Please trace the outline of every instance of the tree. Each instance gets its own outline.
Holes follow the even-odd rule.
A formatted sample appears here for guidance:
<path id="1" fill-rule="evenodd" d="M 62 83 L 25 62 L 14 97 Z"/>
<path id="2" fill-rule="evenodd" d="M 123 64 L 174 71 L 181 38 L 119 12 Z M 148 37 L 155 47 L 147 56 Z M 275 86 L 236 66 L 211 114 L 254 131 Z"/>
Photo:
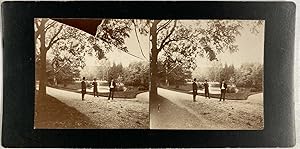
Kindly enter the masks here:
<path id="1" fill-rule="evenodd" d="M 158 77 L 161 79 L 157 80 L 160 82 L 163 81 L 165 85 L 169 86 L 170 85 L 178 85 L 184 83 L 186 79 L 191 79 L 192 75 L 192 73 L 189 68 L 184 67 L 184 65 L 177 64 L 173 65 L 168 62 L 164 61 L 166 62 L 159 61 L 158 64 Z"/>
<path id="2" fill-rule="evenodd" d="M 124 70 L 122 64 L 120 64 L 116 65 L 113 61 L 113 65 L 109 68 L 108 73 L 109 78 L 107 79 L 111 79 L 112 78 L 119 81 L 123 81 L 122 78 L 123 78 Z"/>
<path id="3" fill-rule="evenodd" d="M 71 66 L 70 64 L 66 64 L 64 67 L 64 68 L 57 72 L 54 68 L 53 70 L 53 66 L 50 60 L 47 60 L 46 65 L 48 80 L 47 78 L 47 83 L 56 86 L 58 84 L 68 85 L 67 84 L 67 83 L 72 82 L 74 77 L 79 77 L 80 75 L 80 70 Z"/>
<path id="4" fill-rule="evenodd" d="M 40 70 L 38 72 L 40 78 L 39 79 L 39 93 L 41 96 L 45 96 L 46 92 L 47 75 L 46 72 L 46 55 L 49 50 L 53 44 L 54 44 L 60 39 L 57 37 L 61 31 L 63 27 L 62 25 L 57 25 L 57 23 L 55 22 L 49 21 L 49 19 L 35 19 L 35 29 L 36 27 L 35 35 L 35 39 L 40 41 L 40 46 L 39 50 L 36 50 L 37 58 Z M 50 38 L 46 38 L 46 33 L 50 34 Z M 50 31 L 50 28 L 54 28 L 55 25 L 56 27 L 56 28 Z"/>
<path id="5" fill-rule="evenodd" d="M 127 26 L 132 22 L 124 20 L 101 20 L 98 29 L 97 38 L 84 36 L 80 36 L 84 33 L 75 28 L 68 26 L 62 24 L 50 19 L 44 18 L 40 19 L 35 19 L 35 35 L 36 45 L 40 44 L 36 48 L 36 62 L 38 70 L 37 71 L 39 82 L 39 94 L 44 97 L 46 94 L 47 75 L 46 72 L 46 60 L 48 51 L 58 42 L 62 40 L 65 40 L 70 38 L 77 39 L 79 38 L 81 49 L 89 42 L 92 46 L 96 53 L 96 55 L 99 59 L 104 57 L 103 49 L 107 50 L 111 50 L 112 46 L 116 47 L 124 51 L 127 51 L 127 48 L 123 46 L 124 44 L 124 38 L 129 37 L 128 33 L 131 29 Z M 70 48 L 66 51 L 76 57 L 79 53 L 90 53 L 90 49 L 86 49 L 80 52 L 78 49 Z M 78 59 L 82 62 L 84 62 L 83 59 Z M 77 35 L 82 34 L 79 36 Z"/>
<path id="6" fill-rule="evenodd" d="M 96 66 L 85 66 L 82 70 L 81 68 L 80 75 L 82 77 L 84 77 L 88 80 L 93 80 L 95 77 L 96 79 L 97 71 L 98 70 Z"/>
<path id="7" fill-rule="evenodd" d="M 109 77 L 108 72 L 110 68 L 110 63 L 107 59 L 103 59 L 99 61 L 98 62 L 97 73 L 97 77 L 101 80 L 109 80 Z"/>
<path id="8" fill-rule="evenodd" d="M 85 46 L 83 46 L 87 44 L 82 44 L 83 39 L 80 40 L 72 38 L 67 38 L 69 39 L 57 41 L 57 44 L 53 45 L 53 46 L 50 51 L 51 51 L 52 56 L 48 56 L 47 59 L 51 60 L 51 66 L 52 72 L 53 72 L 51 76 L 47 76 L 53 78 L 53 82 L 56 87 L 57 83 L 57 77 L 64 78 L 65 81 L 67 77 L 69 81 L 71 78 L 70 79 L 71 76 L 78 77 L 77 72 L 76 75 L 71 75 L 78 71 L 79 67 L 83 68 L 85 66 L 84 59 L 84 54 Z"/>
<path id="9" fill-rule="evenodd" d="M 126 85 L 133 86 L 144 86 L 148 88 L 147 86 L 150 84 L 148 84 L 149 82 L 149 63 L 144 61 L 142 62 L 136 62 L 130 63 L 128 67 L 125 69 L 124 82 Z"/>
<path id="10" fill-rule="evenodd" d="M 254 88 L 259 89 L 257 90 L 262 90 L 263 84 L 263 65 L 256 63 L 244 63 L 246 64 L 242 64 L 239 69 L 238 69 L 236 73 L 237 73 L 236 82 L 237 86 L 243 87 Z"/>
<path id="11" fill-rule="evenodd" d="M 234 78 L 235 72 L 234 66 L 232 65 L 228 66 L 225 62 L 225 64 L 220 73 L 220 79 L 225 79 L 223 80 L 229 81 L 231 78 L 231 82 L 233 81 L 232 79 Z"/>

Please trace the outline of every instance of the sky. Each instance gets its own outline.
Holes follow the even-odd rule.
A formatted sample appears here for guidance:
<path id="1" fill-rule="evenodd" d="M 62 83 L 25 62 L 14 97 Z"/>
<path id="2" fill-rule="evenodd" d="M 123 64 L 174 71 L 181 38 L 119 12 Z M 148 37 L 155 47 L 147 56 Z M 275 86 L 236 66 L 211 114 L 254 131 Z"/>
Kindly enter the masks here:
<path id="1" fill-rule="evenodd" d="M 241 31 L 241 36 L 237 36 L 236 44 L 238 45 L 239 51 L 232 53 L 227 52 L 217 55 L 218 60 L 224 64 L 227 63 L 228 65 L 232 64 L 235 66 L 239 66 L 244 63 L 258 63 L 263 64 L 264 40 L 264 24 L 259 28 L 259 33 L 255 34 L 250 32 L 250 27 L 245 26 Z M 137 58 L 115 48 L 110 52 L 105 55 L 109 61 L 117 63 L 122 63 L 123 66 L 128 66 L 131 62 L 142 61 L 146 61 L 142 54 L 135 34 L 133 30 L 130 34 L 130 38 L 127 38 L 125 42 L 126 46 L 127 46 L 130 53 L 142 59 Z M 149 37 L 144 36 L 139 34 L 138 36 L 140 41 L 143 52 L 147 59 L 149 59 L 149 54 L 150 48 Z M 208 62 L 207 58 L 197 57 L 195 60 L 198 67 L 206 67 L 213 63 L 209 61 Z M 88 66 L 97 65 L 94 61 L 97 60 L 93 57 L 88 57 L 86 63 Z M 185 21 L 187 25 L 191 22 Z"/>
<path id="2" fill-rule="evenodd" d="M 228 65 L 232 64 L 235 66 L 239 66 L 244 63 L 248 63 L 250 62 L 263 64 L 264 39 L 264 24 L 259 28 L 259 33 L 255 34 L 250 32 L 250 27 L 245 26 L 241 31 L 241 36 L 237 36 L 236 44 L 238 45 L 239 51 L 232 53 L 227 52 L 217 55 L 218 60 L 224 64 L 227 63 Z M 128 48 L 129 54 L 118 49 L 114 47 L 111 52 L 106 53 L 106 57 L 111 63 L 115 62 L 117 64 L 121 63 L 125 67 L 129 65 L 130 63 L 140 61 L 149 61 L 149 52 L 151 47 L 149 37 L 139 34 L 138 36 L 142 50 L 146 58 L 143 56 L 136 37 L 134 30 L 132 30 L 129 38 L 125 39 L 125 44 Z M 207 67 L 213 63 L 206 59 L 208 58 L 198 57 L 195 60 L 198 67 Z M 85 57 L 87 66 L 95 66 L 99 65 L 96 58 L 93 56 L 87 56 Z M 183 20 L 184 24 L 188 25 L 192 25 L 195 20 Z M 201 23 L 198 25 L 205 25 L 207 20 L 200 20 Z"/>
<path id="3" fill-rule="evenodd" d="M 150 50 L 148 41 L 149 41 L 148 37 L 147 37 L 143 35 L 138 35 L 139 40 L 140 40 L 142 51 L 146 58 L 143 57 L 141 50 L 139 47 L 139 45 L 136 36 L 134 32 L 131 32 L 130 34 L 130 38 L 125 39 L 125 43 L 128 48 L 129 54 L 116 48 L 113 48 L 112 51 L 108 52 L 105 56 L 111 63 L 111 65 L 114 61 L 117 64 L 121 63 L 123 66 L 127 66 L 131 63 L 133 62 L 144 61 L 149 61 L 149 52 Z M 89 66 L 97 66 L 98 64 L 96 63 L 97 59 L 95 57 L 91 56 L 87 56 L 86 59 L 86 65 Z"/>
<path id="4" fill-rule="evenodd" d="M 263 64 L 264 50 L 264 25 L 257 29 L 259 29 L 259 33 L 255 34 L 250 32 L 250 27 L 244 27 L 241 31 L 241 36 L 237 36 L 236 40 L 236 44 L 237 44 L 239 49 L 237 52 L 233 53 L 227 52 L 217 55 L 218 60 L 223 64 L 227 63 L 229 65 L 233 64 L 233 65 L 238 67 L 239 66 L 244 63 L 258 63 Z M 197 61 L 197 67 L 206 67 L 209 65 L 213 63 L 206 59 L 207 58 L 202 58 L 198 57 L 196 61 Z"/>

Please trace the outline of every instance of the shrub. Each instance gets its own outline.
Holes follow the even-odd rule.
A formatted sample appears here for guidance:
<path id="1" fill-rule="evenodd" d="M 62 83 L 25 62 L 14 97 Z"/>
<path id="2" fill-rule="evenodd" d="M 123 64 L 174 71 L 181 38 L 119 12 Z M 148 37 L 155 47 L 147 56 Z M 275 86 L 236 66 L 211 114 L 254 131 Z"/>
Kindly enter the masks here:
<path id="1" fill-rule="evenodd" d="M 91 84 L 87 82 L 86 83 L 86 87 L 89 88 L 93 87 L 92 84 Z"/>
<path id="2" fill-rule="evenodd" d="M 239 90 L 235 87 L 229 86 L 227 89 L 227 93 L 237 93 L 238 91 Z"/>
<path id="3" fill-rule="evenodd" d="M 203 90 L 204 89 L 204 85 L 202 84 L 198 84 L 198 89 Z"/>
<path id="4" fill-rule="evenodd" d="M 117 83 L 116 86 L 116 91 L 124 91 L 125 89 L 125 87 L 123 83 Z"/>
<path id="5" fill-rule="evenodd" d="M 150 89 L 149 88 L 149 86 L 138 86 L 138 90 L 141 91 Z"/>
<path id="6" fill-rule="evenodd" d="M 258 88 L 250 88 L 250 92 L 258 92 L 262 90 Z"/>

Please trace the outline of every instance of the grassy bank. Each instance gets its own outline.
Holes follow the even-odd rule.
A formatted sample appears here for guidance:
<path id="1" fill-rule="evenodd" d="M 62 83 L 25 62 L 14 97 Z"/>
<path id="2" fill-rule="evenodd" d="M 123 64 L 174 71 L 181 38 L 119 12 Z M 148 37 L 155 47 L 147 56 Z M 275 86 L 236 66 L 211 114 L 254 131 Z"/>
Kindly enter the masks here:
<path id="1" fill-rule="evenodd" d="M 249 88 L 239 88 L 239 92 L 237 93 L 226 93 L 225 97 L 229 100 L 247 100 L 247 98 L 251 95 L 256 94 L 261 92 L 251 92 L 251 89 Z M 192 89 L 192 85 L 181 85 L 177 87 L 175 86 L 166 86 L 160 85 L 160 87 L 166 89 L 175 91 L 185 93 L 192 94 L 192 92 L 190 92 Z M 220 98 L 220 94 L 210 94 L 210 97 L 213 98 Z M 204 93 L 198 93 L 199 96 L 205 96 Z"/>
<path id="2" fill-rule="evenodd" d="M 147 90 L 139 90 L 138 87 L 129 87 L 131 88 L 125 91 L 115 91 L 114 96 L 114 98 L 124 98 L 131 99 L 136 98 L 136 95 L 145 92 L 147 92 Z M 59 84 L 58 86 L 50 86 L 54 88 L 55 88 L 69 91 L 79 93 L 81 93 L 81 91 L 78 91 L 81 89 L 81 85 L 80 82 L 73 82 L 75 83 L 68 84 L 65 86 Z M 109 93 L 98 93 L 99 96 L 104 97 L 108 97 L 109 95 Z M 93 95 L 93 92 L 87 92 L 87 94 L 92 95 Z"/>

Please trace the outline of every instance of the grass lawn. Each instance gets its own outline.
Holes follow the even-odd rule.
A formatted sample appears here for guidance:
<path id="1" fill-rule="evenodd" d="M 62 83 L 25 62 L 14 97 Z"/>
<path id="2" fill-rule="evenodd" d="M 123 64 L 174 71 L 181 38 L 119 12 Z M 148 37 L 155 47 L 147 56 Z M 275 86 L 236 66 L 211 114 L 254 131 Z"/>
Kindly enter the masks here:
<path id="1" fill-rule="evenodd" d="M 134 91 L 130 90 L 132 91 L 126 91 L 122 92 L 124 91 L 115 92 L 114 94 L 114 98 L 130 98 L 128 99 L 132 98 L 136 98 L 136 95 L 147 91 L 132 90 Z M 108 97 L 109 95 L 109 93 L 98 93 L 98 95 L 104 97 Z M 94 94 L 92 93 L 86 93 L 92 95 Z"/>
<path id="2" fill-rule="evenodd" d="M 231 100 L 247 100 L 247 98 L 251 95 L 256 94 L 261 92 L 252 92 L 251 93 L 250 88 L 239 88 L 239 92 L 237 93 L 226 93 L 225 95 L 226 99 Z M 162 88 L 185 93 L 192 94 L 192 92 L 190 92 L 192 89 L 192 85 L 181 85 L 176 88 L 176 86 L 170 85 L 169 87 L 161 85 L 159 86 L 162 87 Z M 213 98 L 220 98 L 220 94 L 210 94 L 210 97 Z M 205 96 L 204 93 L 198 93 L 198 95 L 203 96 Z"/>
<path id="3" fill-rule="evenodd" d="M 114 98 L 124 98 L 131 99 L 136 98 L 136 95 L 145 92 L 149 91 L 147 90 L 138 90 L 138 87 L 131 87 L 131 89 L 130 90 L 122 91 L 115 91 L 114 94 Z M 65 86 L 61 85 L 55 86 L 57 87 L 51 86 L 54 88 L 70 91 L 78 93 L 80 93 L 82 92 L 77 90 L 80 89 L 81 89 L 81 84 L 80 82 L 74 83 L 72 83 Z M 109 93 L 98 93 L 98 95 L 104 97 L 108 97 L 109 95 Z M 87 94 L 92 95 L 93 95 L 93 92 L 87 92 Z"/>

